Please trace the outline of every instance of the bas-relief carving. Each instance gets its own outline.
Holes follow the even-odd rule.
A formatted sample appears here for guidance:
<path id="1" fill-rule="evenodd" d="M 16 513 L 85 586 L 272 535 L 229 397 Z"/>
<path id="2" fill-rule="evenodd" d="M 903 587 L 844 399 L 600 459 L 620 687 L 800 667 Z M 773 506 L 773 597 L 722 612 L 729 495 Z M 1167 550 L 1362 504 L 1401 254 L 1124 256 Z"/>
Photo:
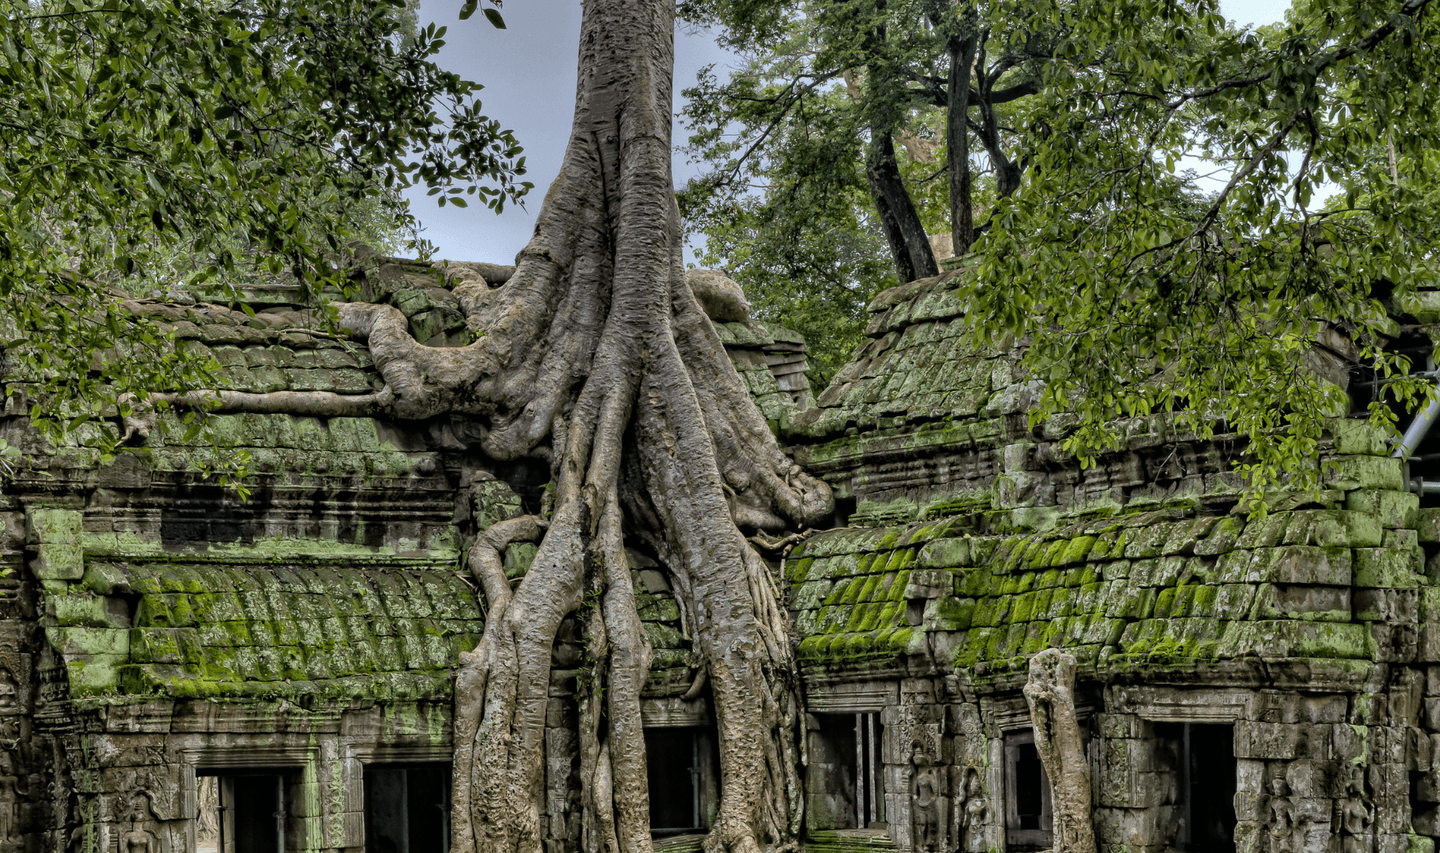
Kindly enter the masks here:
<path id="1" fill-rule="evenodd" d="M 1268 839 L 1267 853 L 1302 853 L 1296 846 L 1298 830 L 1295 802 L 1288 784 L 1283 778 L 1277 777 L 1270 781 L 1270 794 L 1267 805 L 1268 817 L 1266 831 Z"/>
<path id="2" fill-rule="evenodd" d="M 24 774 L 19 766 L 15 750 L 11 747 L 0 749 L 0 849 L 8 849 L 20 841 L 19 810 L 21 801 L 27 798 L 28 792 Z"/>
<path id="3" fill-rule="evenodd" d="M 939 770 L 936 765 L 938 756 L 930 752 L 922 740 L 916 739 L 912 744 L 911 762 L 913 766 L 911 790 L 913 837 L 914 850 L 932 853 L 941 849 L 942 807 L 944 792 Z"/>
<path id="4" fill-rule="evenodd" d="M 118 853 L 162 853 L 159 837 L 151 830 L 155 817 L 150 804 L 150 793 L 143 789 L 135 789 L 129 796 L 128 806 L 121 818 L 128 821 L 128 829 L 118 835 Z"/>
<path id="5" fill-rule="evenodd" d="M 26 713 L 25 667 L 20 655 L 14 647 L 0 648 L 0 715 L 16 715 Z"/>
<path id="6" fill-rule="evenodd" d="M 962 843 L 961 849 L 967 853 L 983 853 L 986 849 L 986 828 L 989 811 L 989 804 L 984 792 L 979 770 L 975 767 L 968 767 L 965 772 L 966 777 L 959 805 L 961 815 Z"/>
<path id="7" fill-rule="evenodd" d="M 937 853 L 952 846 L 946 837 L 948 822 L 946 808 L 948 803 L 947 772 L 943 768 L 943 724 L 929 720 L 943 719 L 940 706 L 932 704 L 906 704 L 898 707 L 898 721 L 886 735 L 896 746 L 896 757 L 908 765 L 911 842 L 912 849 L 926 853 Z"/>
<path id="8" fill-rule="evenodd" d="M 966 702 L 954 706 L 953 725 L 956 731 L 954 757 L 955 767 L 952 774 L 954 797 L 952 824 L 953 832 L 952 848 L 968 853 L 982 853 L 993 848 L 988 837 L 991 812 L 991 806 L 985 791 L 983 768 L 990 764 L 989 748 L 991 744 L 978 705 Z"/>
<path id="9" fill-rule="evenodd" d="M 1344 799 L 1337 804 L 1337 815 L 1336 822 L 1342 835 L 1342 853 L 1364 853 L 1370 849 L 1369 839 L 1374 817 L 1373 805 L 1365 794 L 1364 773 L 1360 768 L 1354 768 L 1347 785 Z"/>

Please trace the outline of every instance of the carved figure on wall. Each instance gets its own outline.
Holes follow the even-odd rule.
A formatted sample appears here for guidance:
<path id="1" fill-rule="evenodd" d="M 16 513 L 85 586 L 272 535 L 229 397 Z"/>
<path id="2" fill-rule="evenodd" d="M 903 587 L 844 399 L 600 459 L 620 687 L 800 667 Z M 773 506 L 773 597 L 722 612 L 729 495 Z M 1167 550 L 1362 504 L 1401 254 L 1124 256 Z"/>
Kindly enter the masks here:
<path id="1" fill-rule="evenodd" d="M 962 822 L 964 830 L 964 845 L 962 849 L 968 853 L 983 853 L 986 849 L 984 830 L 987 822 L 988 806 L 978 770 L 973 767 L 968 769 L 964 795 L 964 814 Z"/>
<path id="2" fill-rule="evenodd" d="M 1293 800 L 1290 796 L 1289 786 L 1284 779 L 1277 777 L 1270 782 L 1271 795 L 1267 804 L 1270 817 L 1267 832 L 1270 839 L 1269 849 L 1270 853 L 1297 853 L 1294 842 L 1296 830 L 1296 814 Z"/>
<path id="3" fill-rule="evenodd" d="M 19 688 L 17 679 L 13 671 L 9 667 L 0 665 L 0 714 L 13 713 L 20 711 L 19 694 Z"/>
<path id="4" fill-rule="evenodd" d="M 1338 823 L 1343 834 L 1342 849 L 1344 853 L 1362 853 L 1368 848 L 1367 841 L 1368 832 L 1374 817 L 1373 808 L 1364 794 L 1363 772 L 1357 770 L 1348 781 L 1345 799 L 1337 805 Z"/>
<path id="5" fill-rule="evenodd" d="M 28 793 L 25 774 L 17 768 L 18 763 L 9 749 L 0 750 L 0 845 L 19 840 L 18 812 L 21 800 L 27 797 Z"/>
<path id="6" fill-rule="evenodd" d="M 150 795 L 145 789 L 138 789 L 131 795 L 126 817 L 130 822 L 130 829 L 122 834 L 119 840 L 119 853 L 161 853 L 158 837 L 146 827 L 155 818 L 150 805 Z"/>
<path id="7" fill-rule="evenodd" d="M 1050 781 L 1051 790 L 1055 849 L 1073 853 L 1096 853 L 1097 849 L 1093 824 L 1090 774 L 1075 706 L 1074 685 L 1076 662 L 1074 656 L 1052 648 L 1040 652 L 1030 659 L 1029 677 L 1023 691 L 1031 712 L 1035 745 Z"/>
<path id="8" fill-rule="evenodd" d="M 914 830 L 914 848 L 918 851 L 939 851 L 941 818 L 940 811 L 941 792 L 937 771 L 933 759 L 920 739 L 915 739 L 912 745 L 913 780 L 912 785 L 912 814 Z"/>

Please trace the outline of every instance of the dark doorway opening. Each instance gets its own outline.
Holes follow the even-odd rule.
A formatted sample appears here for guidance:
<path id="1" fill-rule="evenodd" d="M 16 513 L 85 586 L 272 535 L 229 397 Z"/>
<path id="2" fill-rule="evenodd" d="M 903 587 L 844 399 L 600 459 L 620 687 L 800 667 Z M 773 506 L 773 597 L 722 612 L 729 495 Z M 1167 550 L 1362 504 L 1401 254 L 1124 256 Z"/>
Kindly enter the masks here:
<path id="1" fill-rule="evenodd" d="M 881 768 L 884 728 L 877 711 L 843 714 L 810 714 L 809 739 L 809 765 L 806 781 L 807 803 L 807 826 L 813 830 L 825 830 L 881 828 L 885 826 L 884 793 Z"/>
<path id="2" fill-rule="evenodd" d="M 704 727 L 657 727 L 644 729 L 652 836 L 664 836 L 704 832 L 708 827 L 710 788 L 709 772 L 712 765 L 710 737 Z"/>
<path id="3" fill-rule="evenodd" d="M 448 853 L 450 834 L 450 793 L 451 765 L 447 763 L 427 763 L 423 764 L 366 766 L 364 773 L 366 853 Z"/>
<path id="4" fill-rule="evenodd" d="M 214 808 L 214 815 L 200 815 L 201 823 L 216 826 L 218 853 L 285 853 L 285 841 L 288 812 L 286 802 L 286 773 L 272 770 L 238 771 L 227 770 L 220 772 L 199 771 L 198 776 L 214 776 L 217 796 L 213 803 L 201 802 L 201 809 Z"/>
<path id="5" fill-rule="evenodd" d="M 1037 850 L 1049 847 L 1053 840 L 1052 794 L 1049 780 L 1035 745 L 1033 731 L 1007 732 L 1004 743 L 1005 767 L 1005 822 L 1007 850 Z"/>
<path id="6" fill-rule="evenodd" d="M 1234 730 L 1230 724 L 1156 723 L 1155 729 L 1156 738 L 1170 745 L 1176 758 L 1174 769 L 1177 795 L 1178 833 L 1174 844 L 1184 850 L 1209 853 L 1234 853 L 1236 822 L 1234 799 L 1237 788 L 1236 763 L 1233 746 Z"/>

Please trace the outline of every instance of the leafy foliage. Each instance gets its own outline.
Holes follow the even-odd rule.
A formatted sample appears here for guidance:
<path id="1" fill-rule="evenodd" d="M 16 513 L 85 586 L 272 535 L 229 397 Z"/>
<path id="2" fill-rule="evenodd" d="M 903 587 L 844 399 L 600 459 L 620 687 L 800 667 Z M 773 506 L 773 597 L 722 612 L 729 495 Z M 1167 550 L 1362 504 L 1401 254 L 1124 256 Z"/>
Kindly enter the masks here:
<path id="1" fill-rule="evenodd" d="M 722 41 L 746 60 L 726 81 L 707 71 L 688 93 L 689 152 L 711 168 L 682 192 L 682 209 L 710 241 L 701 261 L 731 268 L 762 310 L 818 336 L 822 364 L 855 343 L 852 307 L 895 281 L 878 262 L 888 242 L 903 281 L 918 269 L 901 255 L 913 255 L 928 234 L 952 233 L 962 255 L 997 198 L 1013 194 L 1030 164 L 1029 135 L 1047 133 L 1056 120 L 1037 98 L 1047 69 L 1062 42 L 1070 49 L 1063 61 L 1104 86 L 1117 83 L 1110 45 L 1076 38 L 1056 16 L 1068 0 L 965 2 L 934 0 L 816 2 L 800 0 L 758 7 L 752 0 L 697 0 L 683 7 L 693 19 L 724 28 Z M 877 188 L 875 146 L 883 138 L 897 149 L 898 180 Z M 828 318 L 807 310 L 788 315 L 784 304 L 793 291 L 815 305 L 814 294 L 843 292 L 850 298 L 826 300 Z M 914 208 L 920 227 L 905 234 L 884 222 L 888 209 Z M 1183 195 L 1183 181 L 1165 181 L 1167 196 Z M 857 265 L 850 247 L 862 247 L 868 262 Z M 968 56 L 965 76 L 954 76 Z"/>
<path id="2" fill-rule="evenodd" d="M 58 434 L 116 414 L 152 389 L 182 390 L 204 385 L 207 366 L 176 352 L 171 342 L 118 305 L 120 294 L 255 275 L 292 274 L 312 296 L 333 281 L 332 263 L 347 240 L 413 228 L 413 218 L 397 191 L 415 181 L 428 185 L 444 205 L 478 199 L 496 211 L 525 192 L 523 157 L 513 136 L 481 113 L 477 86 L 437 67 L 431 59 L 443 44 L 444 28 L 414 29 L 404 0 L 152 0 L 111 4 L 93 0 L 0 0 L 0 200 L 0 316 L 6 365 L 8 406 L 25 405 L 38 424 Z M 119 437 L 115 424 L 101 420 L 98 441 L 108 452 Z"/>
<path id="3" fill-rule="evenodd" d="M 991 232 L 980 241 L 981 273 L 965 286 L 977 327 L 993 338 L 1013 334 L 1030 340 L 1025 363 L 1047 386 L 1037 418 L 1071 410 L 1080 416 L 1068 445 L 1083 457 L 1119 442 L 1118 426 L 1126 416 L 1176 410 L 1185 429 L 1205 436 L 1226 429 L 1248 438 L 1252 488 L 1286 478 L 1301 485 L 1315 483 L 1322 420 L 1349 407 L 1344 391 L 1305 366 L 1305 355 L 1326 328 L 1349 335 L 1382 375 L 1405 373 L 1407 362 L 1383 349 L 1390 324 L 1380 290 L 1404 294 L 1435 274 L 1437 89 L 1417 82 L 1436 79 L 1436 21 L 1428 0 L 1299 3 L 1282 25 L 1259 32 L 1231 32 L 1211 1 L 1126 0 L 1057 8 L 1057 22 L 1078 40 L 1110 42 L 1124 84 L 1107 86 L 1062 62 L 1048 66 L 1043 93 L 1045 112 L 1056 117 L 1051 134 L 1032 137 L 1032 180 L 1011 198 L 998 201 Z M 1188 155 L 1202 156 L 1218 167 L 1224 185 L 1199 206 L 1146 204 Z M 1387 386 L 1407 401 L 1426 392 L 1415 379 Z M 1375 423 L 1393 422 L 1393 412 L 1379 400 L 1370 411 Z M 1339 190 L 1323 207 L 1316 202 L 1329 182 Z M 1392 174 L 1382 153 L 1393 142 L 1397 167 Z M 1203 39 L 1210 47 L 1199 54 L 1186 49 Z"/>
<path id="4" fill-rule="evenodd" d="M 1067 445 L 1084 459 L 1120 443 L 1127 418 L 1169 411 L 1193 433 L 1237 432 L 1248 442 L 1251 484 L 1315 483 L 1322 418 L 1347 411 L 1346 393 L 1312 368 L 1312 345 L 1322 333 L 1348 339 L 1380 376 L 1404 376 L 1410 364 L 1386 349 L 1391 303 L 1434 275 L 1437 203 L 1436 44 L 1431 0 L 1303 0 L 1275 27 L 1238 31 L 1221 16 L 1215 0 L 1123 0 L 1119 2 L 794 2 L 758 8 L 749 0 L 693 0 L 692 18 L 729 27 L 728 38 L 748 61 L 728 82 L 702 78 L 689 111 L 692 153 L 712 164 L 713 172 L 687 189 L 688 216 L 714 230 L 711 262 L 738 264 L 763 306 L 795 270 L 792 245 L 823 243 L 834 228 L 865 228 L 861 138 L 882 131 L 931 144 L 943 168 L 994 169 L 974 186 L 979 270 L 961 283 L 982 338 L 1027 340 L 1026 366 L 1047 388 L 1035 417 L 1075 422 Z M 956 105 L 944 67 L 957 39 L 975 39 L 974 80 L 964 119 L 978 154 L 955 160 L 943 111 Z M 955 214 L 953 189 L 923 182 L 922 157 L 911 156 L 903 172 L 928 230 Z M 866 291 L 882 284 L 831 254 L 793 281 L 806 294 L 821 292 L 815 280 L 849 281 Z M 1394 423 L 1397 411 L 1434 392 L 1418 378 L 1392 382 L 1369 413 L 1376 424 Z M 868 89 L 855 82 L 879 69 L 904 85 Z M 847 204 L 815 205 L 824 187 L 845 187 Z M 879 245 L 873 236 L 834 244 Z"/>

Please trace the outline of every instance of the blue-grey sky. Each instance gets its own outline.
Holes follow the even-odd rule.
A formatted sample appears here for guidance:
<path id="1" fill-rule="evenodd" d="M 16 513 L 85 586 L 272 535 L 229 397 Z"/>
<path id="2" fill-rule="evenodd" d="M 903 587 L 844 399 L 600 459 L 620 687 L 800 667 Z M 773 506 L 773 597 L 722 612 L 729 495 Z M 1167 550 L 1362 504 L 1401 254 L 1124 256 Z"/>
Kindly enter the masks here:
<path id="1" fill-rule="evenodd" d="M 421 192 L 412 193 L 412 207 L 425 228 L 423 235 L 437 246 L 437 257 L 508 264 L 529 239 L 544 191 L 558 173 L 572 118 L 581 7 L 579 0 L 513 0 L 502 8 L 508 29 L 496 31 L 477 14 L 468 21 L 457 20 L 462 0 L 421 0 L 421 23 L 432 21 L 447 27 L 446 44 L 437 58 L 441 66 L 486 85 L 480 96 L 486 113 L 514 131 L 525 149 L 528 172 L 526 178 L 536 185 L 525 208 L 508 207 L 498 216 L 484 207 L 440 208 Z M 705 32 L 687 33 L 677 32 L 675 78 L 676 112 L 682 88 L 692 84 L 700 67 L 712 63 L 723 69 L 730 58 Z M 1220 0 L 1224 14 L 1242 24 L 1265 24 L 1281 19 L 1291 0 Z M 677 155 L 673 167 L 677 186 L 696 171 Z M 675 140 L 683 142 L 683 130 L 676 125 Z"/>

